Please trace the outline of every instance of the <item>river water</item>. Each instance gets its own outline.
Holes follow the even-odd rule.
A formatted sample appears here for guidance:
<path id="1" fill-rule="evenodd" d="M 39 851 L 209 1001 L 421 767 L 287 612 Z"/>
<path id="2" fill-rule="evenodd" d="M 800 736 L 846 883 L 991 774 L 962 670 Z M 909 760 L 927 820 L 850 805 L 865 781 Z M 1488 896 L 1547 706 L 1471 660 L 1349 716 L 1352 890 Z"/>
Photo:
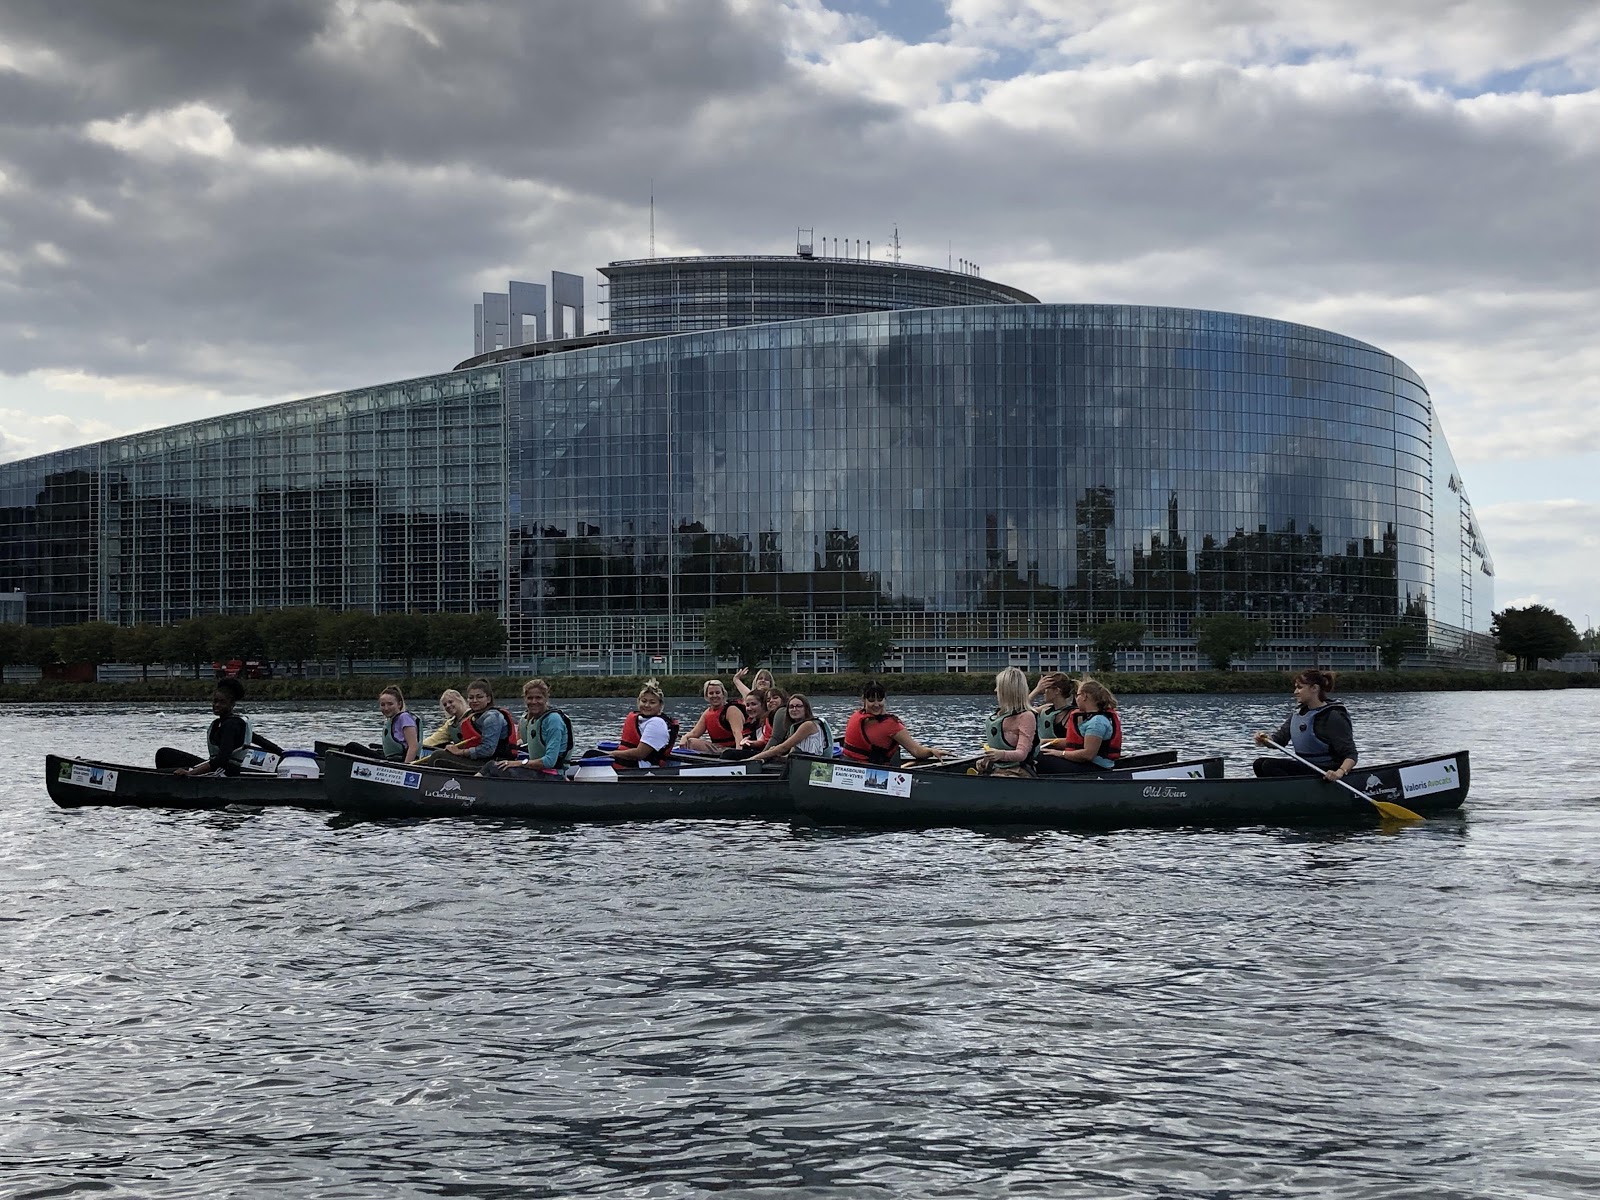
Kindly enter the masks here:
<path id="1" fill-rule="evenodd" d="M 348 823 L 307 812 L 58 811 L 44 794 L 42 755 L 94 746 L 103 759 L 146 762 L 154 742 L 197 746 L 209 715 L 158 708 L 0 709 L 0 1194 L 222 1197 L 864 1196 L 1577 1197 L 1600 1188 L 1600 692 L 1348 696 L 1366 760 L 1470 747 L 1474 773 L 1465 815 L 1396 830 L 940 831 L 867 833 L 754 822 L 574 826 L 455 821 Z M 1287 697 L 1128 698 L 1129 744 L 1226 751 L 1231 774 L 1255 755 L 1245 736 L 1282 719 Z M 379 719 L 359 705 L 254 707 L 259 727 L 285 744 L 373 733 Z M 980 740 L 977 700 L 891 698 L 920 738 L 962 750 Z M 584 741 L 611 734 L 626 706 L 587 700 L 566 705 Z M 839 729 L 848 703 L 818 702 Z"/>

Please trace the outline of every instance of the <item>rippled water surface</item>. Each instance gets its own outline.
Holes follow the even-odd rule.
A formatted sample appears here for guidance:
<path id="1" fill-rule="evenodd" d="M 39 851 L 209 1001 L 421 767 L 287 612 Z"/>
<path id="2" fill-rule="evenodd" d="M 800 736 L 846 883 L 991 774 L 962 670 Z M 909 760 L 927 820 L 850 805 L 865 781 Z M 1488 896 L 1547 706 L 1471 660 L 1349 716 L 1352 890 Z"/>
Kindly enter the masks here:
<path id="1" fill-rule="evenodd" d="M 1366 760 L 1470 746 L 1474 773 L 1465 816 L 1392 831 L 1184 830 L 1083 835 L 1052 831 L 855 832 L 752 822 L 572 826 L 453 821 L 349 823 L 306 812 L 58 811 L 43 790 L 43 754 L 93 748 L 106 760 L 147 761 L 154 743 L 199 746 L 209 714 L 143 709 L 0 710 L 0 1194 L 160 1196 L 1061 1196 L 1572 1197 L 1600 1188 L 1600 692 L 1349 697 Z M 1282 719 L 1284 698 L 1128 699 L 1129 744 L 1226 750 L 1231 773 L 1254 757 L 1245 735 Z M 257 725 L 286 744 L 375 732 L 377 720 L 357 706 L 256 706 Z M 923 740 L 968 750 L 980 739 L 976 700 L 894 700 Z M 614 701 L 567 704 L 585 741 L 611 733 L 625 708 Z"/>

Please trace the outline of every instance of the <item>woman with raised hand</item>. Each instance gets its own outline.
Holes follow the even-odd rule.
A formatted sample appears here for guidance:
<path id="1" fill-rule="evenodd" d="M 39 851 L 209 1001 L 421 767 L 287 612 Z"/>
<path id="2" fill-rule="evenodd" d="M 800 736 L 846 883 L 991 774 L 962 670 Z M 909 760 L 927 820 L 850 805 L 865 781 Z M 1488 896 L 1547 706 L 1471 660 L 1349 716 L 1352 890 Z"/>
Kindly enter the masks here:
<path id="1" fill-rule="evenodd" d="M 747 696 L 754 690 L 770 690 L 774 684 L 774 678 L 770 670 L 766 668 L 762 668 L 756 671 L 755 676 L 751 684 L 747 685 L 744 681 L 744 677 L 749 671 L 749 667 L 740 667 L 734 674 L 734 686 L 741 699 Z"/>
<path id="2" fill-rule="evenodd" d="M 1265 757 L 1254 760 L 1253 769 L 1258 778 L 1320 774 L 1329 781 L 1342 781 L 1357 764 L 1358 754 L 1348 713 L 1343 705 L 1328 699 L 1337 679 L 1333 672 L 1313 668 L 1301 671 L 1292 678 L 1292 693 L 1296 708 L 1275 733 L 1257 732 L 1253 738 L 1258 745 L 1288 745 L 1312 766 L 1281 757 Z"/>
<path id="3" fill-rule="evenodd" d="M 1028 776 L 1033 774 L 1030 765 L 1035 757 L 1038 718 L 1028 704 L 1028 685 L 1025 673 L 1017 667 L 1009 667 L 997 674 L 995 681 L 996 711 L 990 718 L 985 735 L 984 754 L 978 764 L 979 773 Z"/>
<path id="4" fill-rule="evenodd" d="M 1041 746 L 1049 741 L 1063 737 L 1067 731 L 1067 717 L 1074 709 L 1074 686 L 1070 678 L 1062 672 L 1045 672 L 1028 697 L 1037 719 L 1037 740 Z"/>
<path id="5" fill-rule="evenodd" d="M 1063 737 L 1041 748 L 1035 767 L 1040 774 L 1089 773 L 1113 769 L 1121 753 L 1122 727 L 1115 697 L 1104 685 L 1088 676 L 1079 681 L 1075 696 L 1076 709 L 1068 714 Z"/>

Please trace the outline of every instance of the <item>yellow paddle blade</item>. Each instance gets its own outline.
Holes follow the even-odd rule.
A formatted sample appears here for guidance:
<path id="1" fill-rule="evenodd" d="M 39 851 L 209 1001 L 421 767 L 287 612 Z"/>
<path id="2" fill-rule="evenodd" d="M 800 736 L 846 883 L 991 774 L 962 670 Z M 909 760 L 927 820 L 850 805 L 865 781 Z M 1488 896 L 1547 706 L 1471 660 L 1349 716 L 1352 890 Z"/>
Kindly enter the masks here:
<path id="1" fill-rule="evenodd" d="M 1371 802 L 1383 818 L 1391 820 L 1412 821 L 1422 821 L 1426 819 L 1420 814 L 1399 804 L 1372 799 Z"/>

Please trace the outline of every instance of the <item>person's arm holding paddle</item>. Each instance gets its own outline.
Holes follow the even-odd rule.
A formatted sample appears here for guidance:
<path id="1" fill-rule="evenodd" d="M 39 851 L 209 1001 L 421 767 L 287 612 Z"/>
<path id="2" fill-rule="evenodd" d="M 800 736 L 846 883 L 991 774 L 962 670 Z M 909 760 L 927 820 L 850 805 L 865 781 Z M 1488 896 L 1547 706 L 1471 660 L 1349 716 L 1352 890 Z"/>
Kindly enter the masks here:
<path id="1" fill-rule="evenodd" d="M 948 756 L 949 751 L 941 748 L 923 745 L 903 726 L 894 736 L 894 741 L 911 757 L 918 760 L 942 759 Z"/>

